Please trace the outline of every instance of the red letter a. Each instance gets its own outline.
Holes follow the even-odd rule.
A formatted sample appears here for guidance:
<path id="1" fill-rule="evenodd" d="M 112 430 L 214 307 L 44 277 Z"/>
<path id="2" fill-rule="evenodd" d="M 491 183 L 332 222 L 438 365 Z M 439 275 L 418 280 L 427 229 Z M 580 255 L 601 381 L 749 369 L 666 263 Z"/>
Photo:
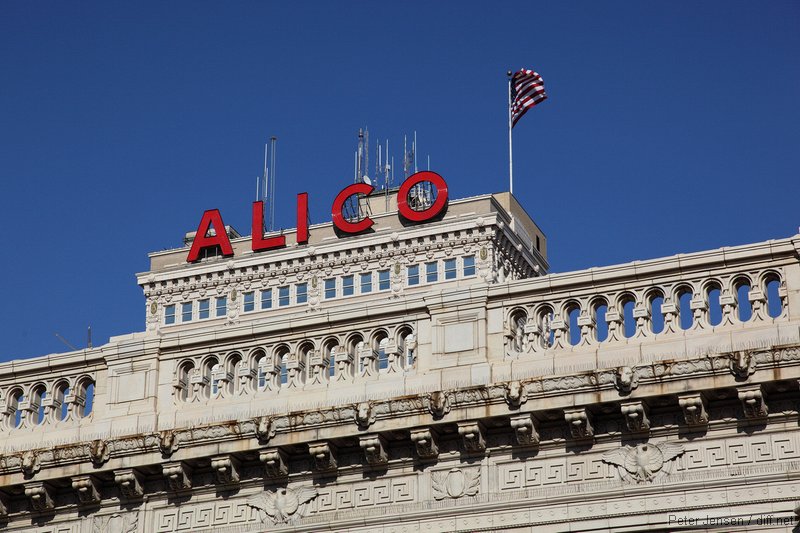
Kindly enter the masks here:
<path id="1" fill-rule="evenodd" d="M 232 247 L 218 209 L 213 209 L 204 212 L 187 258 L 187 262 L 196 262 L 200 257 L 200 252 L 204 249 L 211 247 L 218 246 L 221 248 L 222 255 L 227 256 L 233 255 Z M 212 224 L 216 235 L 210 236 L 207 235 Z"/>

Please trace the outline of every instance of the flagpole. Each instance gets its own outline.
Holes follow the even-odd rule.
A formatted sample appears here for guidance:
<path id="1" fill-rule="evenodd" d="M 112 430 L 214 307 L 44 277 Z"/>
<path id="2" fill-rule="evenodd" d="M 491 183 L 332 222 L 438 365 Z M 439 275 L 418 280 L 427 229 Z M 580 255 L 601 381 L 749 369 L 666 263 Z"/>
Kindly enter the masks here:
<path id="1" fill-rule="evenodd" d="M 511 93 L 512 73 L 509 69 L 507 73 L 508 79 L 508 135 L 509 157 L 509 192 L 513 195 L 513 162 L 512 139 L 512 113 L 511 104 L 512 106 Z"/>

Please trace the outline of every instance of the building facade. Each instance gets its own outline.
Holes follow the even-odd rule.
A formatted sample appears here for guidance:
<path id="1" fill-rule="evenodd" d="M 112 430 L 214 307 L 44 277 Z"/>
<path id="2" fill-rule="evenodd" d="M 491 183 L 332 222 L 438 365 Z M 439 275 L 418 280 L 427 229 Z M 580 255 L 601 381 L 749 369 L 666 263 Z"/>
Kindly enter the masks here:
<path id="1" fill-rule="evenodd" d="M 538 227 L 508 192 L 451 201 L 440 217 L 415 224 L 398 217 L 395 193 L 366 199 L 373 226 L 366 234 L 343 235 L 330 223 L 312 226 L 303 245 L 293 229 L 285 233 L 288 246 L 262 252 L 252 252 L 250 238 L 231 233 L 232 255 L 208 254 L 198 262 L 187 263 L 187 247 L 150 254 L 151 269 L 137 276 L 145 297 L 145 331 L 113 338 L 101 347 L 0 364 L 0 525 L 4 530 L 69 533 L 327 531 L 369 532 L 578 531 L 703 530 L 716 524 L 730 531 L 793 531 L 800 508 L 800 237 L 573 272 L 548 274 L 547 241 Z"/>

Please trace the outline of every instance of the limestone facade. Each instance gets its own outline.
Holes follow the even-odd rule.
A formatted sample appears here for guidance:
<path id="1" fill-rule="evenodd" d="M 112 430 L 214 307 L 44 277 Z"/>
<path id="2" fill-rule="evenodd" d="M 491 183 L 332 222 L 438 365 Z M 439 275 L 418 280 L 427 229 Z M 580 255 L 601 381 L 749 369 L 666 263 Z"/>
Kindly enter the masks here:
<path id="1" fill-rule="evenodd" d="M 97 348 L 0 364 L 0 525 L 7 531 L 65 532 L 456 531 L 602 531 L 671 530 L 694 517 L 696 530 L 716 519 L 730 531 L 765 530 L 788 531 L 797 526 L 800 486 L 800 237 L 566 273 L 548 274 L 545 236 L 509 194 L 453 201 L 442 220 L 417 226 L 400 225 L 388 198 L 385 210 L 374 205 L 375 233 L 340 239 L 328 224 L 313 226 L 311 243 L 260 254 L 247 251 L 247 238 L 234 240 L 235 255 L 186 264 L 186 248 L 151 254 L 151 271 L 137 275 L 145 296 L 145 331 L 118 337 Z M 370 292 L 361 292 L 361 274 L 369 274 Z M 410 284 L 414 264 L 419 266 L 419 283 Z M 381 290 L 379 272 L 388 272 L 388 284 Z M 270 307 L 260 308 L 264 293 L 271 295 Z M 282 287 L 288 287 L 288 302 L 279 300 Z"/>

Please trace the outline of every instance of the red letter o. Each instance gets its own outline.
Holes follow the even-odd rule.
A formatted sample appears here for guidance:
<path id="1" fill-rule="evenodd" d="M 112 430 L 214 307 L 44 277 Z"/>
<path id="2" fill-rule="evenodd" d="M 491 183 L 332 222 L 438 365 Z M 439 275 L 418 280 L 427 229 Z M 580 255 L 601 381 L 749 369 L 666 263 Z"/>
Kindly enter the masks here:
<path id="1" fill-rule="evenodd" d="M 447 204 L 448 200 L 448 189 L 445 180 L 437 173 L 430 171 L 421 171 L 410 176 L 400 187 L 397 198 L 399 213 L 405 218 L 410 221 L 417 222 L 423 222 L 431 219 L 437 216 L 443 211 Z M 433 204 L 427 209 L 420 211 L 415 211 L 408 205 L 407 201 L 408 195 L 412 187 L 424 181 L 432 183 L 437 188 L 437 197 Z"/>

